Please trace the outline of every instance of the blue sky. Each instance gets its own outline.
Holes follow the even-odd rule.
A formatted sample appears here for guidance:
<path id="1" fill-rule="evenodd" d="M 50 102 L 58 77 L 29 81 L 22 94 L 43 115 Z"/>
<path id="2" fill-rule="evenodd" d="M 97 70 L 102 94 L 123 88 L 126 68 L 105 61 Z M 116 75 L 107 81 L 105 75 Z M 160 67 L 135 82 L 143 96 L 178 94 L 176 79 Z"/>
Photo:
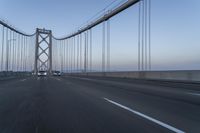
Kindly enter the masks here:
<path id="1" fill-rule="evenodd" d="M 200 40 L 200 0 L 152 0 L 152 68 L 155 70 L 164 70 L 187 69 L 200 69 Z M 34 33 L 36 27 L 51 29 L 56 37 L 61 37 L 68 34 L 85 22 L 95 14 L 114 0 L 111 0 L 57 0 L 0 0 L 0 17 L 8 21 L 16 27 L 28 33 Z M 138 7 L 136 5 L 111 19 L 111 65 L 113 70 L 137 70 L 137 37 Z M 94 29 L 94 54 L 93 58 L 94 64 L 94 69 L 100 68 L 101 58 L 101 25 L 100 25 Z"/>

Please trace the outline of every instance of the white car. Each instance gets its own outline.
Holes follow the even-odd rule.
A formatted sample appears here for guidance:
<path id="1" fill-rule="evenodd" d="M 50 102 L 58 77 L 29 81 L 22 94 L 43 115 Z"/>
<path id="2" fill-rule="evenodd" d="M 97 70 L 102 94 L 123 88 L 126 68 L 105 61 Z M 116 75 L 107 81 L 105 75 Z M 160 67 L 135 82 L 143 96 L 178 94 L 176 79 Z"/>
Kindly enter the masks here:
<path id="1" fill-rule="evenodd" d="M 45 71 L 39 71 L 38 74 L 38 76 L 47 76 L 47 72 Z"/>
<path id="2" fill-rule="evenodd" d="M 59 71 L 54 71 L 53 74 L 53 76 L 61 76 L 61 72 Z"/>

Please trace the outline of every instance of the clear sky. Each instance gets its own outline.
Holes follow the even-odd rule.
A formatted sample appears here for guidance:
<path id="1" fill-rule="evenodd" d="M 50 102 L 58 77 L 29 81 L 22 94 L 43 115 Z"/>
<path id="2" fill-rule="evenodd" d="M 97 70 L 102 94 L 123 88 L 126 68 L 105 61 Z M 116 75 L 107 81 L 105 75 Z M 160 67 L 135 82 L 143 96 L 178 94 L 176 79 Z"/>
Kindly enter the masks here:
<path id="1" fill-rule="evenodd" d="M 200 0 L 152 0 L 152 68 L 156 70 L 193 69 L 199 69 L 200 67 L 200 13 Z M 55 37 L 61 37 L 70 33 L 114 0 L 0 0 L 0 18 L 7 20 L 11 24 L 27 33 L 33 33 L 37 27 L 42 28 L 51 29 Z M 111 19 L 111 65 L 113 70 L 137 70 L 137 40 L 138 10 L 138 6 L 136 5 Z M 101 58 L 101 25 L 100 25 L 94 29 L 94 58 L 93 58 L 95 69 L 100 68 Z"/>

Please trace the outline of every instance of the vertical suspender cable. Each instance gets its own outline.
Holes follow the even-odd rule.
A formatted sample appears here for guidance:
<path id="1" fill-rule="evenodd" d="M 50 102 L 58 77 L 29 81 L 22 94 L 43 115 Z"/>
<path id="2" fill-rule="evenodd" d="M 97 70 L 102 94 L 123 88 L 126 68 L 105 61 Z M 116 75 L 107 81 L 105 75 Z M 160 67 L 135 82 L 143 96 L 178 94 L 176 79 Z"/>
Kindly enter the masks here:
<path id="1" fill-rule="evenodd" d="M 84 70 L 85 74 L 87 70 L 86 69 L 86 62 L 87 55 L 86 51 L 87 53 L 86 47 L 87 43 L 86 45 L 87 41 L 87 35 L 85 31 L 85 43 L 84 50 L 85 48 L 84 57 Z"/>
<path id="2" fill-rule="evenodd" d="M 12 71 L 16 70 L 15 69 L 14 66 L 15 68 L 15 47 L 14 49 L 15 45 L 15 41 L 17 41 L 13 39 L 15 39 L 15 33 L 13 31 L 13 37 L 12 50 Z"/>
<path id="3" fill-rule="evenodd" d="M 22 41 L 22 72 L 24 72 L 24 48 L 25 44 L 24 46 L 25 42 L 24 39 L 25 41 L 25 36 L 22 36 L 23 40 Z"/>
<path id="4" fill-rule="evenodd" d="M 1 54 L 2 52 L 1 59 L 1 69 L 3 72 L 4 68 L 3 70 L 4 60 L 4 26 L 2 26 L 2 50 Z"/>
<path id="5" fill-rule="evenodd" d="M 66 40 L 64 40 L 64 71 L 66 74 Z"/>
<path id="6" fill-rule="evenodd" d="M 70 37 L 68 40 L 68 45 L 67 43 L 68 47 L 68 73 L 70 73 Z"/>
<path id="7" fill-rule="evenodd" d="M 55 65 L 54 60 L 54 44 L 53 46 L 54 42 L 54 39 L 52 39 L 52 72 L 54 69 L 54 63 Z"/>
<path id="8" fill-rule="evenodd" d="M 27 71 L 27 64 L 28 52 L 28 37 L 26 37 L 26 41 L 25 52 L 26 53 L 25 60 L 25 71 Z"/>
<path id="9" fill-rule="evenodd" d="M 72 36 L 72 45 L 71 43 L 72 47 L 72 53 L 71 57 L 72 61 L 72 74 L 74 70 L 74 55 L 73 57 L 74 53 L 74 38 Z"/>
<path id="10" fill-rule="evenodd" d="M 12 31 L 10 29 L 9 35 L 9 39 L 8 43 L 9 47 L 9 53 L 8 51 L 9 55 L 8 57 L 9 57 L 8 61 L 9 63 L 8 66 L 10 72 L 11 70 L 11 60 L 12 62 L 11 58 L 12 60 L 11 51 L 11 45 L 12 35 Z"/>
<path id="11" fill-rule="evenodd" d="M 63 58 L 62 56 L 63 62 L 63 72 L 65 72 L 65 43 L 63 39 L 62 42 L 62 54 Z"/>
<path id="12" fill-rule="evenodd" d="M 86 33 L 86 37 L 87 35 L 86 40 L 86 70 L 88 73 L 88 66 L 89 62 L 88 64 L 89 60 L 88 61 L 89 55 L 88 57 L 89 54 L 89 49 L 88 51 L 89 46 L 88 48 L 89 38 L 89 33 L 88 35 L 89 31 L 87 29 Z"/>
<path id="13" fill-rule="evenodd" d="M 63 60 L 63 71 L 64 73 L 65 65 L 65 60 L 64 47 L 64 40 L 62 40 L 62 52 L 63 58 L 62 56 Z"/>
<path id="14" fill-rule="evenodd" d="M 72 50 L 73 46 L 72 48 L 73 44 L 72 41 L 73 43 L 73 38 L 70 38 L 70 45 L 69 43 L 70 49 L 70 73 L 72 73 L 72 56 L 73 50 L 72 52 L 73 48 Z"/>
<path id="15" fill-rule="evenodd" d="M 23 72 L 25 72 L 25 54 L 26 42 L 26 37 L 24 35 L 24 41 L 23 54 Z"/>
<path id="16" fill-rule="evenodd" d="M 19 38 L 19 34 L 17 34 L 17 43 L 16 47 L 17 51 L 16 56 L 17 56 L 16 61 L 16 70 L 18 73 L 19 69 L 19 65 L 18 67 L 19 63 L 19 49 L 20 51 L 19 47 L 20 43 L 19 44 L 20 39 Z"/>
<path id="17" fill-rule="evenodd" d="M 63 41 L 66 43 L 64 43 L 65 49 L 64 47 L 65 55 L 65 74 L 67 70 L 67 65 L 66 60 L 67 62 L 66 49 L 67 48 L 66 41 L 68 40 Z"/>
<path id="18" fill-rule="evenodd" d="M 107 70 L 109 73 L 110 69 L 110 18 L 107 22 Z"/>
<path id="19" fill-rule="evenodd" d="M 61 48 L 60 41 L 58 42 L 59 46 L 59 52 L 60 50 L 59 55 L 59 63 L 60 67 L 59 65 L 60 71 L 62 71 L 62 65 L 61 67 L 62 63 L 62 59 L 61 52 Z"/>
<path id="20" fill-rule="evenodd" d="M 60 58 L 60 71 L 62 71 L 62 44 L 60 40 L 59 43 L 60 48 L 59 46 Z"/>
<path id="21" fill-rule="evenodd" d="M 140 3 L 142 3 L 142 71 L 144 71 L 144 18 L 145 20 L 144 16 L 145 18 L 144 13 L 145 10 L 144 5 L 144 0 Z"/>
<path id="22" fill-rule="evenodd" d="M 82 32 L 80 35 L 80 69 L 82 72 Z"/>
<path id="23" fill-rule="evenodd" d="M 67 54 L 66 52 L 66 57 L 67 61 L 66 59 L 67 65 L 66 63 L 67 69 L 67 73 L 69 73 L 69 48 L 68 50 L 69 46 L 68 42 L 69 43 L 68 39 L 67 38 L 66 42 L 67 40 L 66 45 L 67 49 L 66 47 Z"/>
<path id="24" fill-rule="evenodd" d="M 11 72 L 12 68 L 12 52 L 11 54 L 12 50 L 11 52 L 12 48 L 12 30 L 10 30 L 10 34 L 9 35 L 10 37 L 8 45 L 9 43 L 9 61 L 8 59 L 9 63 L 9 69 Z"/>
<path id="25" fill-rule="evenodd" d="M 69 53 L 70 57 L 70 73 L 72 73 L 72 41 L 73 41 L 71 37 L 70 39 L 70 45 L 69 43 L 70 49 L 69 48 L 70 51 L 70 55 Z"/>
<path id="26" fill-rule="evenodd" d="M 57 59 L 56 61 L 57 57 L 57 46 L 55 38 L 54 40 L 54 44 L 53 42 L 54 46 L 54 70 L 57 71 Z"/>
<path id="27" fill-rule="evenodd" d="M 20 71 L 22 71 L 22 47 L 23 41 L 23 37 L 24 36 L 20 35 L 20 61 L 19 68 L 20 66 Z"/>
<path id="28" fill-rule="evenodd" d="M 19 34 L 16 34 L 16 40 L 17 38 L 16 46 L 16 50 L 17 48 L 16 53 L 16 70 L 18 73 L 18 64 L 19 54 L 18 56 L 19 48 Z"/>
<path id="29" fill-rule="evenodd" d="M 15 45 L 15 69 L 17 72 L 17 64 L 18 54 L 17 56 L 18 48 L 18 35 L 19 34 L 15 33 L 15 40 L 16 38 Z"/>
<path id="30" fill-rule="evenodd" d="M 57 71 L 57 62 L 58 64 L 57 59 L 57 46 L 56 42 L 57 42 L 54 38 L 54 70 Z"/>
<path id="31" fill-rule="evenodd" d="M 21 52 L 21 62 L 20 60 L 21 63 L 20 64 L 21 72 L 23 72 L 23 36 L 21 34 L 21 49 L 20 47 L 21 51 L 20 54 Z"/>
<path id="32" fill-rule="evenodd" d="M 9 61 L 8 59 L 9 63 L 9 70 L 12 71 L 12 40 L 13 42 L 12 37 L 12 30 L 10 30 L 10 32 L 9 37 L 10 35 L 9 44 Z"/>
<path id="33" fill-rule="evenodd" d="M 73 66 L 73 54 L 74 50 L 73 52 L 74 47 L 73 42 L 74 44 L 73 36 L 71 39 L 71 73 L 72 73 L 74 69 Z"/>
<path id="34" fill-rule="evenodd" d="M 22 54 L 22 73 L 24 70 L 24 36 L 22 36 L 22 52 L 21 50 Z"/>
<path id="35" fill-rule="evenodd" d="M 73 36 L 71 39 L 71 45 L 70 43 L 71 47 L 71 74 L 73 71 Z"/>
<path id="36" fill-rule="evenodd" d="M 57 55 L 57 70 L 61 70 L 59 69 L 60 67 L 60 63 L 59 50 L 59 41 L 56 41 L 57 53 L 56 51 Z"/>
<path id="37" fill-rule="evenodd" d="M 71 55 L 70 57 L 70 43 L 71 39 L 69 37 L 68 42 L 68 66 L 69 68 L 68 69 L 70 74 L 71 67 L 70 60 Z"/>
<path id="38" fill-rule="evenodd" d="M 60 70 L 62 73 L 62 45 L 60 40 L 59 43 L 60 48 L 59 46 L 60 56 Z"/>
<path id="39" fill-rule="evenodd" d="M 74 48 L 74 55 L 73 53 L 74 66 L 73 65 L 74 69 L 74 73 L 76 70 L 76 38 L 75 40 L 76 36 L 74 36 L 74 44 L 73 42 Z"/>
<path id="40" fill-rule="evenodd" d="M 63 73 L 63 60 L 62 57 L 63 59 L 62 51 L 63 53 L 62 49 L 63 51 L 62 45 L 62 41 L 60 41 L 60 49 L 61 61 L 61 70 Z"/>
<path id="41" fill-rule="evenodd" d="M 27 37 L 25 37 L 25 41 L 24 52 L 24 56 L 25 54 L 24 59 L 24 70 L 26 73 L 27 67 L 27 63 L 26 65 L 27 61 Z"/>
<path id="42" fill-rule="evenodd" d="M 59 51 L 58 53 L 59 45 L 57 40 L 56 42 L 56 60 L 57 58 L 56 65 L 56 70 L 59 71 Z"/>
<path id="43" fill-rule="evenodd" d="M 63 40 L 63 70 L 65 73 L 65 47 L 66 49 L 65 44 L 65 40 Z"/>
<path id="44" fill-rule="evenodd" d="M 148 39 L 149 43 L 149 70 L 151 70 L 151 0 L 149 0 L 149 41 Z"/>
<path id="45" fill-rule="evenodd" d="M 57 71 L 58 58 L 57 57 L 57 46 L 56 42 L 57 42 L 54 38 L 54 44 L 53 42 L 54 46 L 54 70 Z"/>
<path id="46" fill-rule="evenodd" d="M 12 40 L 13 38 L 12 45 L 12 71 L 14 71 L 14 61 L 15 55 L 14 57 L 15 51 L 14 46 L 15 42 L 14 37 L 15 39 L 14 34 L 14 30 L 12 33 Z"/>
<path id="47" fill-rule="evenodd" d="M 21 35 L 20 34 L 16 34 L 18 35 L 17 39 L 18 38 L 17 53 L 17 70 L 18 72 L 21 71 Z"/>
<path id="48" fill-rule="evenodd" d="M 140 43 L 141 39 L 141 0 L 139 3 L 139 9 L 138 13 L 139 11 L 138 16 L 138 71 L 142 70 L 141 69 L 141 41 Z"/>
<path id="49" fill-rule="evenodd" d="M 67 57 L 67 38 L 65 41 L 65 70 L 67 74 L 67 67 L 68 69 L 67 63 L 68 65 L 67 60 L 68 60 Z"/>
<path id="50" fill-rule="evenodd" d="M 61 46 L 60 53 L 61 51 L 61 70 L 63 73 L 63 45 L 62 41 L 63 43 L 62 39 L 60 42 Z"/>
<path id="51" fill-rule="evenodd" d="M 74 38 L 76 37 L 73 37 L 73 45 L 72 43 L 73 47 L 73 52 L 72 56 L 73 58 L 72 57 L 73 61 L 73 73 L 75 70 L 75 39 Z"/>
<path id="52" fill-rule="evenodd" d="M 8 41 L 8 28 L 6 28 L 6 62 L 5 66 L 7 73 L 8 71 L 8 60 L 9 56 L 8 58 L 9 55 L 8 51 L 9 49 L 9 47 L 8 44 L 9 46 Z"/>
<path id="53" fill-rule="evenodd" d="M 92 44 L 93 46 L 92 41 L 93 41 L 92 38 L 92 29 L 90 29 L 90 72 L 92 72 Z"/>
<path id="54" fill-rule="evenodd" d="M 16 34 L 18 33 L 14 33 L 14 40 L 15 38 L 14 45 L 14 71 L 16 71 L 16 61 L 17 55 L 16 57 L 16 52 L 17 48 L 16 50 L 17 41 Z"/>
<path id="55" fill-rule="evenodd" d="M 54 49 L 55 53 L 55 68 L 56 72 L 58 69 L 57 68 L 58 62 L 58 58 L 57 53 L 58 55 L 57 48 L 57 40 L 54 41 L 55 47 L 55 51 Z"/>
<path id="56" fill-rule="evenodd" d="M 79 33 L 77 36 L 77 73 L 79 69 Z"/>
<path id="57" fill-rule="evenodd" d="M 148 38 L 147 33 L 147 27 L 148 29 L 147 25 L 148 27 L 147 23 L 148 19 L 147 16 L 148 16 L 147 12 L 148 14 L 147 9 L 147 3 L 148 5 L 147 0 L 144 0 L 145 4 L 144 2 L 145 14 L 145 70 L 147 70 L 148 66 L 148 59 L 147 55 L 148 57 L 147 52 L 148 52 L 147 49 L 147 36 Z"/>
<path id="58" fill-rule="evenodd" d="M 9 68 L 11 72 L 13 70 L 12 66 L 13 67 L 12 63 L 13 65 L 13 55 L 12 57 L 13 53 L 12 48 L 13 50 L 12 46 L 13 48 L 13 41 L 14 43 L 13 36 L 13 32 L 14 31 L 10 30 L 10 40 L 9 41 L 10 49 L 9 54 L 10 54 L 9 58 L 10 56 L 9 63 Z"/>
<path id="59" fill-rule="evenodd" d="M 102 37 L 103 35 L 102 40 L 102 72 L 105 72 L 105 20 L 103 23 L 103 32 Z"/>

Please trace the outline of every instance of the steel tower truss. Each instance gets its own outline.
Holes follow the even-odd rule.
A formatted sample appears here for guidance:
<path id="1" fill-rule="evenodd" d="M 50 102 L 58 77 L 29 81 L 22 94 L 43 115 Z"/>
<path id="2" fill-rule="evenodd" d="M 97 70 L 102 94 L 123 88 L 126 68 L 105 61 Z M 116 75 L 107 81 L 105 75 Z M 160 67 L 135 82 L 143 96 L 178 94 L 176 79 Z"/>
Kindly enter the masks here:
<path id="1" fill-rule="evenodd" d="M 52 34 L 51 30 L 39 29 L 37 27 L 36 32 L 36 42 L 35 59 L 35 74 L 38 74 L 38 71 L 46 71 L 49 76 L 52 72 Z"/>

